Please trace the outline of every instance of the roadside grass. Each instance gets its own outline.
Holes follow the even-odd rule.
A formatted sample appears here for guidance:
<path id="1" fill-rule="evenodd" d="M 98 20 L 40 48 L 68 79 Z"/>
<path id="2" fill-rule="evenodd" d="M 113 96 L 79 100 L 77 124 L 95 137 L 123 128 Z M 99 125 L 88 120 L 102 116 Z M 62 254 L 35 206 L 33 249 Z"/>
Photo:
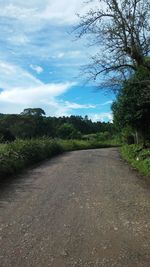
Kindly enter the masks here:
<path id="1" fill-rule="evenodd" d="M 131 166 L 138 170 L 140 173 L 146 176 L 150 177 L 150 149 L 143 149 L 143 147 L 139 145 L 126 145 L 122 147 L 121 148 L 121 154 L 124 160 L 125 159 L 129 164 L 130 162 Z"/>
<path id="2" fill-rule="evenodd" d="M 24 169 L 34 164 L 39 162 L 50 158 L 63 152 L 68 151 L 99 148 L 111 147 L 112 145 L 111 143 L 103 142 L 99 142 L 95 140 L 91 141 L 75 140 L 65 140 L 45 138 L 40 139 L 22 140 L 17 140 L 11 143 L 5 144 L 0 144 L 0 178 L 13 175 L 20 172 Z"/>
<path id="3" fill-rule="evenodd" d="M 32 164 L 37 163 L 45 159 L 47 159 L 64 151 L 61 145 L 55 141 L 50 139 L 44 138 L 45 139 L 20 140 L 16 140 L 16 141 L 12 143 L 6 144 L 0 146 L 0 177 L 11 175 L 12 175 L 19 172 L 25 168 L 32 165 Z"/>
<path id="4" fill-rule="evenodd" d="M 111 143 L 111 141 L 99 142 L 101 141 L 93 140 L 61 140 L 59 141 L 58 141 L 61 145 L 62 146 L 64 151 L 69 151 L 89 149 L 104 148 L 116 146 L 116 145 Z"/>

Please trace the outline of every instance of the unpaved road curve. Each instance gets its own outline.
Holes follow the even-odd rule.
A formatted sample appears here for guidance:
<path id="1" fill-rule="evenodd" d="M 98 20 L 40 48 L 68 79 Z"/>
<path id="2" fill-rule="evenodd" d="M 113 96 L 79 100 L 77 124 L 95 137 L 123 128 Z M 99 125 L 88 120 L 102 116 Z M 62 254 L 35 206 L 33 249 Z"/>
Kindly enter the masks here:
<path id="1" fill-rule="evenodd" d="M 120 160 L 117 149 L 107 149 L 73 152 L 57 157 L 29 171 L 17 178 L 9 185 L 5 184 L 1 185 L 0 198 L 0 267 L 45 267 L 49 266 L 54 267 L 121 267 L 150 267 L 150 187 L 132 171 L 129 168 L 125 163 Z"/>

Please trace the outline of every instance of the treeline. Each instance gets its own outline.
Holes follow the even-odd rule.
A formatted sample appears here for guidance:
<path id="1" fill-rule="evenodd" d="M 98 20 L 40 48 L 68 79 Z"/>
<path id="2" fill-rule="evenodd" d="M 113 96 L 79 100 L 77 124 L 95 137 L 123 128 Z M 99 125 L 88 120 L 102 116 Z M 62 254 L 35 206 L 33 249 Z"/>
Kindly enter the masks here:
<path id="1" fill-rule="evenodd" d="M 46 117 L 44 110 L 38 108 L 36 109 L 30 108 L 24 110 L 21 114 L 17 115 L 0 114 L 0 138 L 1 142 L 9 141 L 13 141 L 17 138 L 22 139 L 26 139 L 37 138 L 45 136 L 54 138 L 71 139 L 81 139 L 83 135 L 86 135 L 96 133 L 101 133 L 108 132 L 111 136 L 114 132 L 114 128 L 112 123 L 98 122 L 92 122 L 86 115 L 84 118 L 80 116 L 60 117 L 59 118 L 55 117 Z"/>

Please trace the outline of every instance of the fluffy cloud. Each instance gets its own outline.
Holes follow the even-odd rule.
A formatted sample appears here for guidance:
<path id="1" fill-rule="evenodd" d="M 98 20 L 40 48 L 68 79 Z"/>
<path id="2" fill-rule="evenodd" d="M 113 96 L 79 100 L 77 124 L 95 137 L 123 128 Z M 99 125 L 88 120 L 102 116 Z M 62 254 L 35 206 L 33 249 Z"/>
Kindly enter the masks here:
<path id="1" fill-rule="evenodd" d="M 4 89 L 0 93 L 0 112 L 2 113 L 7 111 L 7 113 L 12 113 L 10 112 L 16 113 L 21 112 L 24 108 L 29 107 L 41 107 L 45 109 L 48 115 L 58 116 L 67 115 L 71 114 L 72 110 L 77 109 L 81 109 L 94 108 L 95 106 L 90 104 L 84 105 L 79 104 L 74 102 L 64 101 L 60 99 L 61 95 L 71 89 L 71 88 L 77 84 L 73 82 L 57 83 L 49 83 L 47 84 L 43 82 L 36 78 L 28 72 L 17 66 L 6 62 L 1 61 L 0 64 L 1 71 L 0 76 L 0 88 Z"/>
<path id="2" fill-rule="evenodd" d="M 100 113 L 94 114 L 89 114 L 89 118 L 93 121 L 97 122 L 98 121 L 102 121 L 100 122 L 107 121 L 112 122 L 113 120 L 113 116 L 111 112 L 104 112 Z"/>
<path id="3" fill-rule="evenodd" d="M 95 106 L 90 104 L 80 104 L 72 102 L 60 100 L 59 98 L 56 98 L 71 88 L 73 84 L 67 83 L 65 84 L 50 84 L 44 85 L 44 84 L 41 86 L 28 89 L 22 88 L 14 88 L 8 91 L 3 90 L 5 91 L 0 92 L 0 103 L 1 107 L 0 109 L 0 113 L 6 112 L 5 109 L 7 107 L 7 113 L 12 113 L 10 112 L 16 113 L 21 112 L 24 108 L 31 107 L 41 107 L 46 111 L 47 115 L 56 116 L 67 116 L 71 115 L 73 110 L 80 109 L 91 109 L 95 108 Z M 5 104 L 5 108 L 4 107 Z"/>
<path id="4" fill-rule="evenodd" d="M 31 63 L 30 68 L 36 72 L 37 74 L 41 74 L 44 70 L 41 66 L 32 65 Z"/>
<path id="5" fill-rule="evenodd" d="M 77 50 L 73 50 L 71 51 L 60 52 L 55 56 L 52 57 L 54 58 L 58 58 L 59 59 L 64 58 L 68 58 L 73 59 L 81 56 L 81 51 Z"/>
<path id="6" fill-rule="evenodd" d="M 28 72 L 24 70 L 20 67 L 17 65 L 4 61 L 0 61 L 0 70 L 1 68 L 0 75 L 0 88 L 4 88 L 6 90 L 10 90 L 13 88 L 19 87 L 20 88 L 31 88 L 35 86 L 42 86 L 42 82 L 36 78 Z"/>
<path id="7" fill-rule="evenodd" d="M 96 105 L 86 104 L 78 104 L 73 102 L 65 101 L 64 103 L 66 107 L 68 107 L 70 109 L 92 109 L 96 108 Z"/>
<path id="8" fill-rule="evenodd" d="M 11 43 L 12 45 L 16 45 L 17 47 L 20 46 L 24 46 L 30 43 L 30 41 L 28 37 L 24 34 L 19 34 L 15 36 L 16 35 L 14 35 L 10 37 L 10 35 L 7 39 L 7 41 Z"/>
<path id="9" fill-rule="evenodd" d="M 70 0 L 65 0 L 59 1 L 61 0 L 51 1 L 52 0 L 38 1 L 30 0 L 30 3 L 27 4 L 28 1 L 18 1 L 12 0 L 14 1 L 5 0 L 5 3 L 0 4 L 0 15 L 3 17 L 7 17 L 20 20 L 22 23 L 22 21 L 31 22 L 42 23 L 48 21 L 52 23 L 63 24 L 61 23 L 68 24 L 76 23 L 77 19 L 76 13 L 82 10 L 83 9 L 85 9 L 85 5 L 83 5 L 83 1 L 81 0 L 72 0 L 70 5 Z"/>
<path id="10" fill-rule="evenodd" d="M 100 105 L 103 106 L 104 106 L 112 104 L 114 102 L 111 100 L 109 100 Z"/>
<path id="11" fill-rule="evenodd" d="M 55 0 L 57 1 L 45 0 L 42 1 L 38 0 L 25 1 L 17 0 L 6 0 L 4 1 L 0 1 L 0 29 L 1 33 L 0 40 L 1 44 L 0 59 L 9 60 L 10 58 L 19 65 L 29 64 L 29 61 L 32 57 L 32 64 L 38 66 L 42 61 L 47 62 L 50 64 L 56 64 L 61 62 L 64 74 L 66 68 L 73 66 L 77 68 L 87 61 L 87 57 L 84 46 L 85 44 L 84 39 L 77 42 L 73 42 L 73 34 L 71 37 L 68 33 L 76 21 L 77 19 L 76 13 L 80 12 L 84 7 L 83 0 L 72 0 L 70 5 L 70 0 Z"/>
<path id="12" fill-rule="evenodd" d="M 34 104 L 38 105 L 41 103 L 45 104 L 47 103 L 47 99 L 51 99 L 55 97 L 59 96 L 64 93 L 71 88 L 74 84 L 75 83 L 65 83 L 63 84 L 41 84 L 40 86 L 36 86 L 28 88 L 23 88 L 17 87 L 13 88 L 10 90 L 9 91 L 5 90 L 0 93 L 0 101 L 7 102 L 5 103 L 10 103 L 26 105 L 30 105 Z"/>

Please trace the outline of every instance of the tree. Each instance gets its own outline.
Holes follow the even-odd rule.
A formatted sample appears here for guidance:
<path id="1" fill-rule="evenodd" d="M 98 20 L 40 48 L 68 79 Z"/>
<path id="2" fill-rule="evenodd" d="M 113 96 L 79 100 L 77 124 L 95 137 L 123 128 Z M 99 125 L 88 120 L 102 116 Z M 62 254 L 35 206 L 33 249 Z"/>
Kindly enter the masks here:
<path id="1" fill-rule="evenodd" d="M 18 116 L 20 115 L 16 116 L 16 122 L 15 120 L 13 124 L 11 124 L 9 128 L 13 135 L 17 138 L 26 139 L 36 137 L 38 133 L 37 134 L 36 127 L 36 122 L 34 118 L 35 117 L 25 116 Z"/>
<path id="2" fill-rule="evenodd" d="M 43 117 L 41 116 L 45 115 L 45 111 L 43 109 L 39 108 L 26 108 L 28 109 L 24 109 L 24 110 L 21 114 L 21 115 L 30 116 Z"/>
<path id="3" fill-rule="evenodd" d="M 150 15 L 150 0 L 99 0 L 96 8 L 94 5 L 98 0 L 91 0 L 87 1 L 93 4 L 93 7 L 84 15 L 80 16 L 80 23 L 75 29 L 79 38 L 85 35 L 91 35 L 92 44 L 96 44 L 100 51 L 93 57 L 91 63 L 85 67 L 85 71 L 89 76 L 90 79 L 97 80 L 98 82 L 102 81 L 101 73 L 105 74 L 103 76 L 104 82 L 106 86 L 117 86 L 119 82 L 124 80 L 141 66 L 150 71 L 150 65 L 147 59 L 150 51 L 150 25 L 149 21 Z M 150 84 L 150 77 L 148 81 Z M 104 86 L 103 82 L 101 86 Z"/>
<path id="4" fill-rule="evenodd" d="M 68 123 L 65 123 L 61 125 L 58 130 L 58 136 L 63 139 L 80 139 L 81 137 L 81 133 L 75 129 L 73 125 Z"/>
<path id="5" fill-rule="evenodd" d="M 145 80 L 149 73 L 148 71 L 146 72 L 141 66 L 136 73 L 126 82 L 124 84 L 117 97 L 117 100 L 113 103 L 112 107 L 114 118 L 114 122 L 116 126 L 119 131 L 123 131 L 121 130 L 129 126 L 138 133 L 144 140 L 150 138 L 150 90 L 148 90 L 147 84 L 139 82 Z"/>

